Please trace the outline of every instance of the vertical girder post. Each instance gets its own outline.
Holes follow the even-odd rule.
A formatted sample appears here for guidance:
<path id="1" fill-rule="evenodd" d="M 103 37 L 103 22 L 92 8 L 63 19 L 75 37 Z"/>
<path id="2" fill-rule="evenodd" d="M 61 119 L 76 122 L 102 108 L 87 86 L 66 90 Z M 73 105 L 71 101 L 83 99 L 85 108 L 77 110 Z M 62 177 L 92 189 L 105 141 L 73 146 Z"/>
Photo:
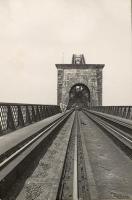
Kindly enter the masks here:
<path id="1" fill-rule="evenodd" d="M 21 106 L 19 105 L 17 106 L 18 110 L 18 127 L 24 127 L 25 124 L 24 123 L 23 114 L 22 113 Z"/>
<path id="2" fill-rule="evenodd" d="M 15 130 L 16 129 L 14 121 L 13 116 L 12 110 L 10 105 L 8 105 L 7 108 L 7 130 Z"/>

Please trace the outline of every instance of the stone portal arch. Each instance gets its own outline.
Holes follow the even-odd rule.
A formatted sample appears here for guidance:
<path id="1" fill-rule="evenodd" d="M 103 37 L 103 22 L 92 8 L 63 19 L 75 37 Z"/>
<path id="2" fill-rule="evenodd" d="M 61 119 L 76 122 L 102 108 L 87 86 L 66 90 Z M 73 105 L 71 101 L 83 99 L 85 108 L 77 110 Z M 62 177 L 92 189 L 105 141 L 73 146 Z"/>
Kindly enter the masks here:
<path id="1" fill-rule="evenodd" d="M 83 84 L 89 89 L 90 93 L 90 103 L 89 101 L 90 106 L 97 106 L 102 105 L 102 70 L 104 66 L 103 64 L 86 64 L 85 61 L 83 54 L 82 54 L 78 56 L 74 54 L 72 60 L 72 64 L 56 64 L 57 69 L 58 73 L 57 93 L 57 101 L 58 105 L 64 105 L 65 108 L 68 105 L 69 101 L 69 94 L 72 87 L 77 84 Z"/>
<path id="2" fill-rule="evenodd" d="M 80 83 L 75 83 L 77 84 L 74 84 L 71 88 L 69 92 L 69 98 L 68 107 L 67 105 L 68 109 L 72 107 L 78 106 L 79 107 L 84 107 L 89 106 L 90 102 L 90 91 L 88 87 L 84 84 Z"/>
<path id="3" fill-rule="evenodd" d="M 85 85 L 89 90 L 89 92 L 91 92 L 90 89 L 91 89 L 88 84 L 88 82 L 81 77 L 79 78 L 81 79 L 78 79 L 73 76 L 73 77 L 70 78 L 70 81 L 65 82 L 64 80 L 63 84 L 63 88 L 64 88 L 62 92 L 62 95 L 61 102 L 63 102 L 63 104 L 68 105 L 69 101 L 69 95 L 71 88 L 78 84 L 81 85 Z"/>

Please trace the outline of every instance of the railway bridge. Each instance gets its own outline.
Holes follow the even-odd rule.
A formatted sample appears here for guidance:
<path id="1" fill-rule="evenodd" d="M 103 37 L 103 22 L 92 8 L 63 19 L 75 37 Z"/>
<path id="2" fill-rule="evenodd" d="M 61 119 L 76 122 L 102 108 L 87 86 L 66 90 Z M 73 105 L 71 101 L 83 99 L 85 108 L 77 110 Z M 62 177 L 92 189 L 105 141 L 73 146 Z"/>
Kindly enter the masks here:
<path id="1" fill-rule="evenodd" d="M 58 74 L 57 93 L 57 105 L 38 105 L 34 104 L 0 103 L 0 199 L 3 200 L 94 200 L 132 200 L 132 110 L 132 106 L 102 106 L 102 76 L 104 64 L 86 64 L 84 55 L 75 55 L 74 53 L 71 64 L 56 64 Z"/>

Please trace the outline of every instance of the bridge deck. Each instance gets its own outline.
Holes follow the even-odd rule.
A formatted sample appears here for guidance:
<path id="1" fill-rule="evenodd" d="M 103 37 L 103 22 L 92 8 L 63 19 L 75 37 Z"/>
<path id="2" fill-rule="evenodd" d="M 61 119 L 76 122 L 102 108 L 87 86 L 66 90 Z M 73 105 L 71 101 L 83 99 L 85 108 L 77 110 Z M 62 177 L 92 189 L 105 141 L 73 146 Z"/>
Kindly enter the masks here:
<path id="1" fill-rule="evenodd" d="M 8 134 L 4 135 L 0 137 L 0 155 L 12 148 L 24 140 L 26 140 L 26 139 L 34 134 L 44 128 L 49 124 L 59 118 L 62 114 L 63 113 L 58 113 L 60 114 L 57 114 L 51 117 L 47 118 L 43 120 L 27 126 L 20 129 L 14 131 Z"/>
<path id="2" fill-rule="evenodd" d="M 82 113 L 80 114 L 82 126 L 81 134 L 82 132 L 84 135 L 85 144 L 92 169 L 93 174 L 96 185 L 98 195 L 98 199 L 104 200 L 121 199 L 125 200 L 128 199 L 132 199 L 132 192 L 131 188 L 132 184 L 132 160 L 114 143 L 108 135 L 97 126 L 94 122 L 89 119 Z"/>
<path id="3" fill-rule="evenodd" d="M 58 118 L 63 114 L 61 113 L 60 113 L 48 118 L 47 118 L 43 120 L 30 125 L 7 134 L 0 137 L 0 155 L 2 154 L 9 149 L 10 149 L 18 144 L 22 141 L 26 139 L 43 128 L 45 127 L 52 122 Z M 124 123 L 126 123 L 132 126 L 132 120 L 127 119 L 112 115 L 104 113 L 100 113 L 103 114 L 105 116 L 109 117 L 113 119 L 118 120 Z M 91 112 L 99 114 L 98 113 L 100 112 L 93 111 Z"/>
<path id="4" fill-rule="evenodd" d="M 57 129 L 53 128 L 53 130 L 47 131 L 48 140 L 45 139 L 45 131 L 42 138 L 37 139 L 43 141 L 40 146 L 41 147 L 34 152 L 34 159 L 27 159 L 24 165 L 25 169 L 22 177 L 21 174 L 21 168 L 16 170 L 16 172 L 14 167 L 14 174 L 21 176 L 14 181 L 14 186 L 7 192 L 5 200 L 8 200 L 10 196 L 14 199 L 19 200 L 26 200 L 30 199 L 41 200 L 45 199 L 54 200 L 73 200 L 71 199 L 93 200 L 132 199 L 132 192 L 131 188 L 132 184 L 132 172 L 131 168 L 132 164 L 132 139 L 131 135 L 132 125 L 132 121 L 103 113 L 93 112 L 101 116 L 94 115 L 95 121 L 92 118 L 92 111 L 82 110 L 78 110 L 74 112 L 70 111 L 66 112 L 65 120 L 60 122 L 59 123 L 60 128 L 55 125 Z M 58 114 L 51 117 L 8 134 L 0 138 L 0 150 L 1 154 L 5 152 L 21 142 L 22 141 L 28 139 L 39 131 L 43 132 L 43 128 L 55 121 L 58 123 L 58 119 L 63 118 L 65 114 Z M 115 135 L 115 132 L 120 134 L 120 138 L 123 133 L 123 139 L 119 140 L 111 134 L 111 129 Z M 3 172 L 15 161 L 15 158 L 1 170 Z M 128 152 L 127 143 L 123 142 L 128 135 L 130 147 Z M 107 129 L 102 129 L 97 124 L 101 121 L 100 125 L 105 123 Z M 21 157 L 30 150 L 35 143 L 26 150 L 22 152 Z M 107 117 L 106 118 L 103 123 L 103 116 Z M 122 145 L 124 145 L 125 149 L 122 149 Z M 20 158 L 18 154 L 17 160 Z"/>
<path id="5" fill-rule="evenodd" d="M 105 116 L 113 119 L 118 120 L 124 123 L 126 123 L 131 126 L 132 126 L 132 120 L 124 118 L 117 116 L 105 113 L 101 112 L 93 111 L 89 111 L 91 112 L 104 115 Z"/>

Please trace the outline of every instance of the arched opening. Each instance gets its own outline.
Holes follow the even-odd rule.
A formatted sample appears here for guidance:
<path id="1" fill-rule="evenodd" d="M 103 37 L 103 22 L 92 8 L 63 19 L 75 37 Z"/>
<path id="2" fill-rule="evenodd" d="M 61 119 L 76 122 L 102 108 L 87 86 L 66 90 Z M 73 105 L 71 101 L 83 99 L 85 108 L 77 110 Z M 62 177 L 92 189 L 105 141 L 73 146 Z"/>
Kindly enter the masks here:
<path id="1" fill-rule="evenodd" d="M 79 83 L 73 86 L 72 87 L 70 90 L 69 94 L 69 98 L 68 109 L 72 107 L 85 107 L 89 105 L 90 101 L 90 92 L 87 86 L 83 84 Z"/>

